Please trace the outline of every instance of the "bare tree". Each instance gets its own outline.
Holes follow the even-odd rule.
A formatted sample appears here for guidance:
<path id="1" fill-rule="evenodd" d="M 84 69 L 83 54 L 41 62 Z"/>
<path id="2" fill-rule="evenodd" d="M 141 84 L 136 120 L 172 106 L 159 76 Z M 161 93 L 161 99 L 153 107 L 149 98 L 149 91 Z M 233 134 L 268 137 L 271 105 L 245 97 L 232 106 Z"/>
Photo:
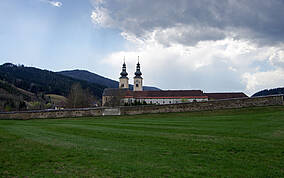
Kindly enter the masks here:
<path id="1" fill-rule="evenodd" d="M 94 99 L 94 98 L 90 93 L 88 89 L 84 90 L 79 83 L 76 83 L 72 85 L 68 96 L 68 107 L 75 108 L 80 108 L 89 107 L 91 106 Z"/>

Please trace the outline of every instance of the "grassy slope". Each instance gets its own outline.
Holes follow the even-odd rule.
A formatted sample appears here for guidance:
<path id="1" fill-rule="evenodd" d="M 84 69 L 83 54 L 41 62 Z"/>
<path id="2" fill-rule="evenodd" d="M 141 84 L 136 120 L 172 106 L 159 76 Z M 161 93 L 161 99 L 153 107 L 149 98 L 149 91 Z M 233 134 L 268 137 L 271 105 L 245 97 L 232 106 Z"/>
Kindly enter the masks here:
<path id="1" fill-rule="evenodd" d="M 110 117 L 46 120 L 14 121 L 0 121 L 0 176 L 48 176 L 52 177 L 73 176 L 81 176 L 142 177 L 158 177 L 162 176 L 191 177 L 284 177 L 284 107 L 270 107 L 268 108 L 257 108 L 211 112 L 178 113 L 166 114 Z"/>
<path id="2" fill-rule="evenodd" d="M 56 104 L 67 103 L 68 101 L 69 100 L 65 97 L 60 95 L 50 94 L 45 95 L 48 97 L 50 97 L 51 101 L 52 102 Z"/>

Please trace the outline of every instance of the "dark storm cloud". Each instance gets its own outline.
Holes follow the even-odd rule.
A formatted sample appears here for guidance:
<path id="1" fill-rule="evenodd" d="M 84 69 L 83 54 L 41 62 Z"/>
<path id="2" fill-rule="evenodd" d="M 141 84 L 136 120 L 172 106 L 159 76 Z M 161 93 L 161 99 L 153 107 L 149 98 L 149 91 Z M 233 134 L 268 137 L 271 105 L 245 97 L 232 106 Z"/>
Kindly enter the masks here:
<path id="1" fill-rule="evenodd" d="M 107 0 L 99 2 L 94 13 L 99 13 L 102 9 L 106 12 L 108 16 L 107 20 L 103 21 L 102 25 L 108 24 L 115 28 L 119 28 L 125 32 L 139 37 L 143 37 L 149 33 L 156 31 L 156 39 L 162 41 L 171 41 L 187 45 L 200 41 L 209 40 L 215 40 L 222 39 L 226 37 L 231 37 L 251 40 L 260 44 L 273 44 L 283 42 L 284 38 L 284 0 L 195 0 L 121 0 Z M 165 37 L 162 32 L 167 33 Z M 167 30 L 172 33 L 168 34 Z"/>

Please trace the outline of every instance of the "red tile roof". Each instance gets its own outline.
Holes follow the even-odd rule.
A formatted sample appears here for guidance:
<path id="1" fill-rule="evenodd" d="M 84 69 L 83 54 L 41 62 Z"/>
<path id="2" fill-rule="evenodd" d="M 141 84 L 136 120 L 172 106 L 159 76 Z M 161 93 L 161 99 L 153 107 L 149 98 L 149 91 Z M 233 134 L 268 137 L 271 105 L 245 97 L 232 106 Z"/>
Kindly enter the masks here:
<path id="1" fill-rule="evenodd" d="M 130 90 L 126 92 L 126 98 L 207 98 L 207 96 L 200 90 L 171 90 L 153 91 L 130 91 Z"/>
<path id="2" fill-rule="evenodd" d="M 208 96 L 209 99 L 224 99 L 239 98 L 245 98 L 249 97 L 245 94 L 241 92 L 233 92 L 231 93 L 203 93 L 207 96 Z"/>

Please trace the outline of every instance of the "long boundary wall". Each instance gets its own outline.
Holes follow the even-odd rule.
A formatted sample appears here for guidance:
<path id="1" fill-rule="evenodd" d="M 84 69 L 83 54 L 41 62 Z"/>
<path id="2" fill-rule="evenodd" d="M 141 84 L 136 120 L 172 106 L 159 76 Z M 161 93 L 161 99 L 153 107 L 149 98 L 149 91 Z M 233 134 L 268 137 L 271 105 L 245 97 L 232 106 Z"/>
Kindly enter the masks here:
<path id="1" fill-rule="evenodd" d="M 110 108 L 100 107 L 102 108 L 95 108 L 73 109 L 56 110 L 46 111 L 48 110 L 40 111 L 34 111 L 14 112 L 10 112 L 0 113 L 0 119 L 17 119 L 21 120 L 36 119 L 59 118 L 78 117 L 86 117 L 110 115 L 130 115 L 152 113 L 157 113 L 180 112 L 198 111 L 213 110 L 228 109 L 241 108 L 261 106 L 271 106 L 284 105 L 283 95 L 276 95 L 274 96 L 259 97 L 249 98 L 243 98 L 222 100 L 210 101 L 205 102 L 183 103 L 179 104 L 157 105 L 134 106 L 130 106 Z"/>
<path id="2" fill-rule="evenodd" d="M 74 109 L 54 110 L 46 110 L 30 111 L 16 112 L 12 112 L 0 113 L 0 120 L 7 119 L 16 119 L 20 120 L 37 119 L 59 118 L 76 117 L 80 117 L 97 116 L 101 116 L 103 111 L 103 108 L 90 108 L 86 109 Z"/>
<path id="3" fill-rule="evenodd" d="M 176 104 L 166 105 L 153 105 L 151 106 L 147 105 L 143 106 L 127 107 L 121 107 L 120 111 L 122 115 L 147 114 L 145 113 L 156 113 L 179 112 L 202 111 L 210 110 L 231 109 L 233 109 L 250 107 L 265 106 L 271 106 L 284 105 L 283 96 L 284 95 L 277 95 L 273 96 L 261 97 L 247 98 L 229 99 L 223 100 L 219 100 L 203 102 L 187 103 Z"/>

